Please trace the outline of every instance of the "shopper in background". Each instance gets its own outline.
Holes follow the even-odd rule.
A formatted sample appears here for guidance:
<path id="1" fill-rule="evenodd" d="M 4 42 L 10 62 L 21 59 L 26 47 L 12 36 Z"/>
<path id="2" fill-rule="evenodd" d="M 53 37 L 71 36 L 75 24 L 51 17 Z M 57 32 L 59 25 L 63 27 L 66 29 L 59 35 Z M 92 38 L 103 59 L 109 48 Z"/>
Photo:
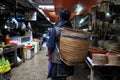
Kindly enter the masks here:
<path id="1" fill-rule="evenodd" d="M 18 22 L 18 21 L 13 17 L 11 21 L 12 25 L 12 27 L 17 29 L 19 27 Z"/>
<path id="2" fill-rule="evenodd" d="M 28 36 L 30 36 L 30 41 L 34 40 L 33 39 L 32 31 L 32 27 L 30 22 L 29 21 L 27 26 L 28 28 Z"/>
<path id="3" fill-rule="evenodd" d="M 21 31 L 21 35 L 24 36 L 25 36 L 26 26 L 25 22 L 22 22 Z"/>
<path id="4" fill-rule="evenodd" d="M 65 63 L 60 60 L 59 50 L 59 46 L 60 38 L 61 28 L 65 27 L 70 28 L 72 28 L 72 26 L 69 20 L 71 13 L 69 10 L 62 8 L 59 13 L 59 20 L 55 25 L 55 27 L 51 30 L 48 42 L 48 47 L 47 45 L 48 49 L 48 61 L 49 59 L 48 70 L 49 68 L 48 78 L 51 78 L 53 80 L 66 80 L 67 76 L 73 75 L 74 69 L 74 67 L 73 66 L 69 66 L 65 64 Z"/>

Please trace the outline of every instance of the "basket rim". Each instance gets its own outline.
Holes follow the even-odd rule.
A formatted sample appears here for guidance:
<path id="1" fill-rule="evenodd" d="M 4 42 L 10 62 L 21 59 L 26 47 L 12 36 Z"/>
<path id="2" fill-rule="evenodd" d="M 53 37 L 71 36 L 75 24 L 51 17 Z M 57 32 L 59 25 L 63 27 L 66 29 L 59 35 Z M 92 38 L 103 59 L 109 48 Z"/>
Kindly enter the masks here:
<path id="1" fill-rule="evenodd" d="M 80 30 L 68 28 L 63 28 L 63 30 L 67 30 L 76 32 L 77 33 L 85 33 L 89 35 L 90 35 L 90 32 L 87 32 Z"/>

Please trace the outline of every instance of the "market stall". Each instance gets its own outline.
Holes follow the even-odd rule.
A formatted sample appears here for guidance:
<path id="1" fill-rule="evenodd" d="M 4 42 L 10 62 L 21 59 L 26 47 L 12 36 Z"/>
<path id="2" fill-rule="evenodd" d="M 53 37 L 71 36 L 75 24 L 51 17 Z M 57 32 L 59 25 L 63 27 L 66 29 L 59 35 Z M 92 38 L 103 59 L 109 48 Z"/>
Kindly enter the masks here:
<path id="1" fill-rule="evenodd" d="M 120 78 L 119 79 L 120 74 L 119 76 L 120 66 L 117 65 L 115 66 L 108 64 L 103 65 L 95 64 L 94 64 L 92 59 L 89 57 L 87 57 L 85 61 L 88 66 L 89 66 L 90 70 L 90 80 L 95 80 L 93 79 L 97 78 L 98 75 L 99 79 L 103 80 L 107 78 L 107 79 L 114 80 L 119 80 Z"/>
<path id="2" fill-rule="evenodd" d="M 111 1 L 102 1 L 101 3 L 94 7 L 93 6 L 91 14 L 92 16 L 90 22 L 90 26 L 89 26 L 91 30 L 89 30 L 91 33 L 90 44 L 88 52 L 88 55 L 85 61 L 88 66 L 89 66 L 90 70 L 90 80 L 94 80 L 96 77 L 100 77 L 97 79 L 104 80 L 108 79 L 111 80 L 119 80 L 118 73 L 119 75 L 120 67 L 120 44 L 119 39 L 120 29 L 120 25 L 118 25 L 120 22 L 120 11 L 118 10 L 117 10 L 120 5 L 115 3 Z M 92 29 L 91 27 L 92 25 Z"/>

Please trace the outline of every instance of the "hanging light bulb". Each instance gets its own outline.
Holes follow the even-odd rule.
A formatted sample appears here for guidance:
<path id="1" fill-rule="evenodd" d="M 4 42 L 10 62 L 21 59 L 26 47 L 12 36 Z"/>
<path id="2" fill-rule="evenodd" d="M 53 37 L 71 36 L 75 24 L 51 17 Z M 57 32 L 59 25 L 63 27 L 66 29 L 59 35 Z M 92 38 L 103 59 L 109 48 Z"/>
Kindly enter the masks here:
<path id="1" fill-rule="evenodd" d="M 84 19 L 81 19 L 79 23 L 82 24 L 84 21 Z"/>
<path id="2" fill-rule="evenodd" d="M 77 4 L 75 11 L 76 13 L 77 11 L 77 14 L 81 13 L 81 12 L 84 8 L 81 4 Z"/>
<path id="3" fill-rule="evenodd" d="M 111 15 L 109 10 L 108 9 L 105 13 L 106 17 L 110 17 Z"/>

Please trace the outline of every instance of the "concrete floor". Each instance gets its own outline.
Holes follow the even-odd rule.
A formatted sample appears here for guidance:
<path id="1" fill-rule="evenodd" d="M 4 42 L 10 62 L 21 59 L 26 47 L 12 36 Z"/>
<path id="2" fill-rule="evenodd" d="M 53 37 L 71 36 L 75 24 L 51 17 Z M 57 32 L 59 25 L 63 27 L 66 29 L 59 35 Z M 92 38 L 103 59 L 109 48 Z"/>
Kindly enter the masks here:
<path id="1" fill-rule="evenodd" d="M 41 51 L 37 54 L 35 54 L 35 56 L 30 60 L 26 60 L 25 63 L 23 63 L 18 67 L 12 69 L 11 74 L 12 78 L 11 76 L 11 80 L 49 80 L 51 79 L 47 79 L 47 74 L 48 70 L 47 66 L 48 60 L 47 62 L 46 51 L 47 51 L 45 47 L 43 47 Z M 67 79 L 68 80 L 88 80 L 86 74 L 88 74 L 87 70 L 85 70 L 85 69 L 80 66 L 82 65 L 77 65 L 79 66 L 75 66 L 75 74 L 74 76 Z M 83 72 L 85 73 L 82 73 Z"/>
<path id="2" fill-rule="evenodd" d="M 35 54 L 35 56 L 30 60 L 26 60 L 25 63 L 23 63 L 18 67 L 12 69 L 11 74 L 12 75 L 11 80 L 47 80 L 47 71 L 48 73 L 47 68 L 47 61 L 48 63 L 47 58 L 45 52 L 46 54 L 46 48 L 43 47 L 41 51 L 37 54 Z"/>

